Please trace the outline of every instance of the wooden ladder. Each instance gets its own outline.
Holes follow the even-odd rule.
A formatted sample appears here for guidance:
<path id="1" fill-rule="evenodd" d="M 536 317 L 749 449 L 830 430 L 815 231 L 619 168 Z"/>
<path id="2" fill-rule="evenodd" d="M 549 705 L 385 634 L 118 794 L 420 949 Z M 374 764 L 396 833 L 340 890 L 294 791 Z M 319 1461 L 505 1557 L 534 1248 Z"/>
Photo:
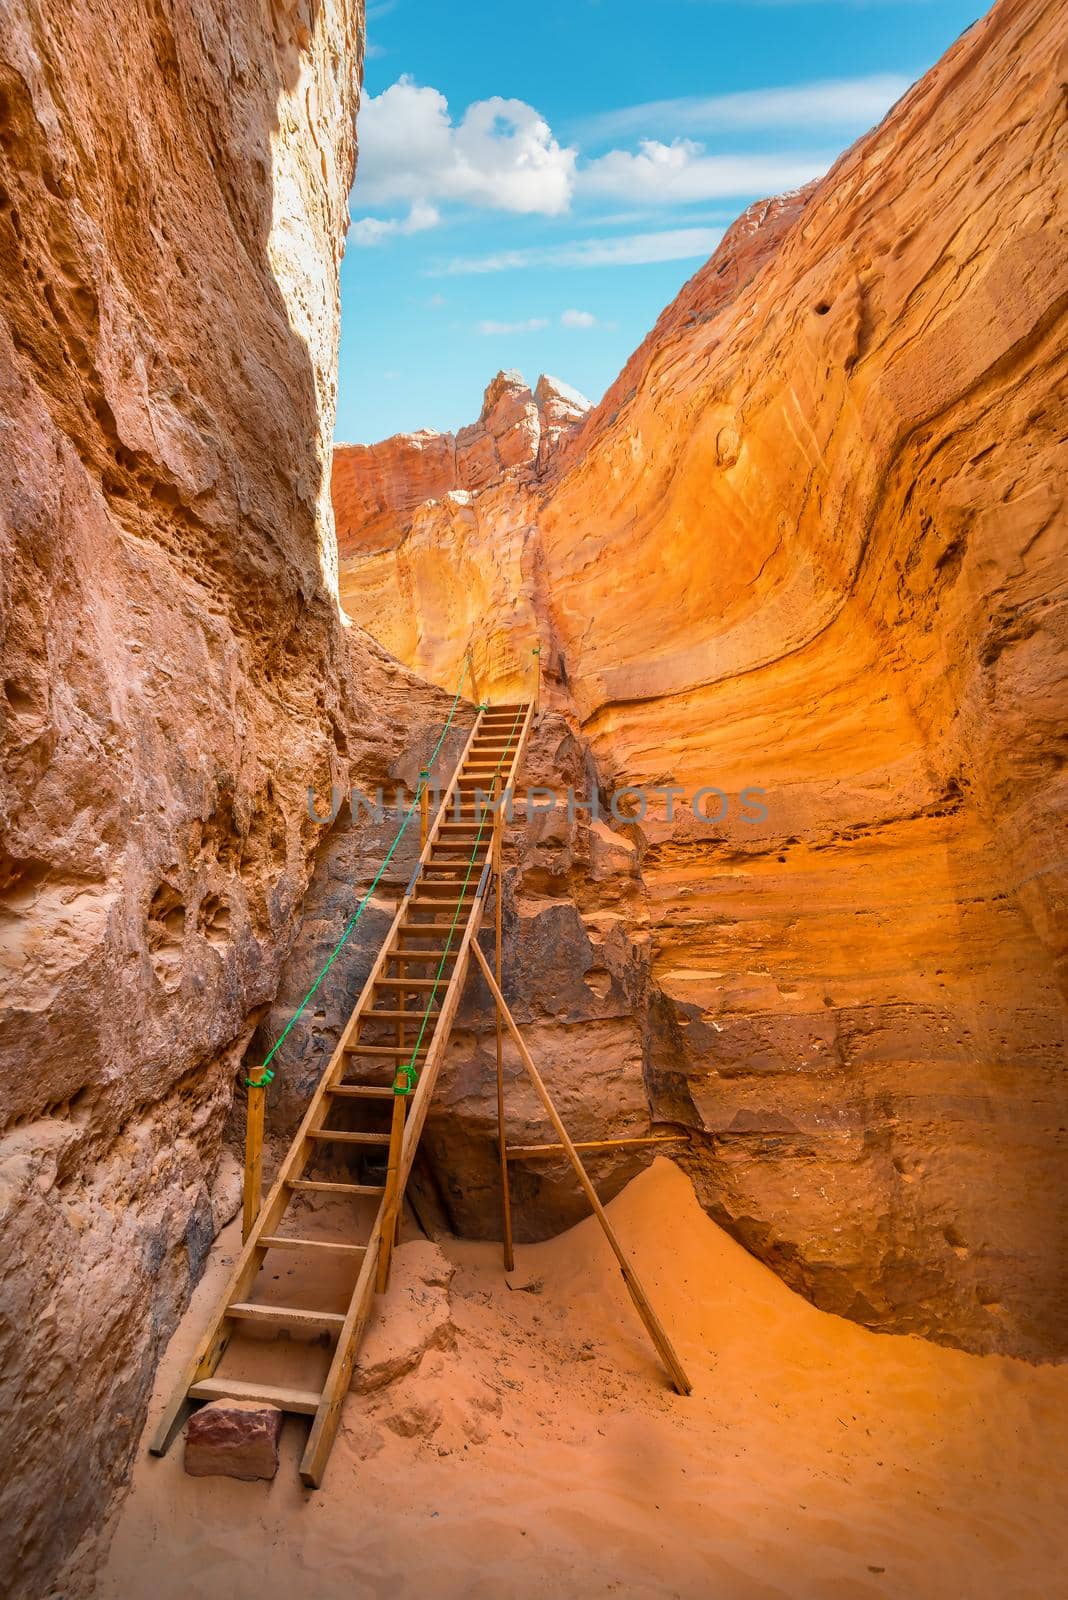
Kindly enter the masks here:
<path id="1" fill-rule="evenodd" d="M 168 1448 L 195 1403 L 224 1398 L 257 1400 L 314 1418 L 299 1472 L 305 1483 L 317 1487 L 322 1478 L 376 1290 L 384 1290 L 407 1182 L 468 970 L 472 942 L 480 929 L 489 877 L 493 822 L 480 797 L 512 786 L 535 713 L 533 702 L 481 709 L 383 945 L 271 1189 L 234 1266 L 224 1293 L 164 1412 L 149 1448 L 157 1456 Z M 218 1370 L 225 1353 L 247 1333 L 255 1343 L 256 1367 L 269 1366 L 277 1338 L 265 1344 L 258 1336 L 265 1329 L 325 1337 L 334 1348 L 322 1387 L 293 1387 L 291 1382 L 229 1378 Z M 345 1311 L 274 1302 L 272 1286 L 318 1260 L 356 1270 Z M 344 1240 L 286 1231 L 283 1225 L 291 1207 L 299 1213 L 308 1196 L 340 1198 L 352 1207 Z M 314 1171 L 331 1152 L 348 1152 L 358 1166 L 344 1178 L 316 1176 Z M 418 1080 L 411 1095 L 394 1094 L 394 1084 L 418 1043 Z M 374 1154 L 386 1157 L 384 1172 L 360 1170 Z M 322 1298 L 321 1288 L 308 1284 L 308 1299 Z"/>

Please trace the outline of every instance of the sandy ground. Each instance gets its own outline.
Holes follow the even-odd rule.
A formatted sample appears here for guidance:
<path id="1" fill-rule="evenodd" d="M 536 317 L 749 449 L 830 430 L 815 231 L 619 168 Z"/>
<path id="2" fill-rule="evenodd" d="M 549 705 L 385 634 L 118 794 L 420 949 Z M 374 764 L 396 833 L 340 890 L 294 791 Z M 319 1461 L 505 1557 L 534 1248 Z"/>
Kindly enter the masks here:
<path id="1" fill-rule="evenodd" d="M 277 1597 L 507 1600 L 612 1596 L 769 1600 L 774 1597 L 1044 1600 L 1063 1592 L 1062 1541 L 1068 1504 L 1068 1370 L 965 1355 L 909 1338 L 875 1335 L 810 1307 L 718 1229 L 701 1211 L 683 1174 L 661 1159 L 610 1205 L 610 1212 L 695 1382 L 687 1400 L 669 1390 L 594 1220 L 542 1245 L 522 1247 L 510 1286 L 495 1246 L 448 1241 L 448 1263 L 426 1242 L 401 1247 L 386 1320 L 367 1346 L 373 1392 L 352 1394 L 322 1489 L 302 1490 L 296 1472 L 307 1425 L 287 1422 L 281 1471 L 271 1486 L 185 1476 L 180 1442 L 162 1462 L 142 1452 L 95 1592 L 104 1600 L 273 1600 Z M 237 1241 L 228 1233 L 161 1367 L 151 1422 L 199 1331 Z"/>

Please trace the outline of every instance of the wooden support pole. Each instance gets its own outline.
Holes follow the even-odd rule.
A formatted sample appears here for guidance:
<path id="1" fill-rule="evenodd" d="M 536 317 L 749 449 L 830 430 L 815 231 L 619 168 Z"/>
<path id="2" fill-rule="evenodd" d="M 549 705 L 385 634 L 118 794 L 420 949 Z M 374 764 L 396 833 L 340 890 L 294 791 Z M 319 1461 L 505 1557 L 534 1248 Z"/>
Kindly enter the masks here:
<path id="1" fill-rule="evenodd" d="M 505 1121 L 503 1057 L 503 1017 L 499 1002 L 496 1007 L 496 1054 L 498 1137 L 502 1206 L 502 1237 L 504 1270 L 509 1273 L 514 1267 L 514 1259 Z M 493 867 L 495 875 L 495 955 L 496 980 L 499 987 L 502 980 L 502 923 L 503 901 L 502 844 L 502 808 L 495 813 L 493 843 Z"/>
<path id="2" fill-rule="evenodd" d="M 636 1137 L 626 1137 L 572 1142 L 574 1149 L 580 1151 L 596 1151 L 633 1148 L 688 1141 L 689 1135 L 685 1133 L 663 1134 Z M 533 1145 L 508 1147 L 508 1156 L 512 1159 L 533 1159 L 566 1154 L 565 1147 L 560 1144 L 549 1143 Z"/>
<path id="3" fill-rule="evenodd" d="M 692 1386 L 667 1335 L 628 1260 L 542 1079 L 477 941 L 473 941 L 471 948 L 494 997 L 502 1012 L 525 1067 L 592 1208 L 619 1263 L 623 1277 L 636 1308 L 678 1392 L 685 1395 L 692 1391 Z"/>
<path id="4" fill-rule="evenodd" d="M 247 1241 L 253 1229 L 260 1210 L 262 1185 L 262 1158 L 265 1112 L 266 1083 L 248 1086 L 244 1172 L 242 1241 Z"/>
<path id="5" fill-rule="evenodd" d="M 420 773 L 420 849 L 421 853 L 425 850 L 429 829 L 429 794 L 430 774 L 428 769 L 422 769 Z"/>
<path id="6" fill-rule="evenodd" d="M 541 672 L 541 651 L 540 646 L 535 646 L 532 651 L 534 659 L 534 684 L 533 703 L 535 714 L 540 708 Z"/>
<path id="7" fill-rule="evenodd" d="M 387 1177 L 383 1208 L 383 1218 L 376 1272 L 376 1293 L 383 1294 L 388 1286 L 392 1256 L 400 1210 L 400 1171 L 405 1120 L 406 1095 L 395 1095 L 393 1101 Z"/>

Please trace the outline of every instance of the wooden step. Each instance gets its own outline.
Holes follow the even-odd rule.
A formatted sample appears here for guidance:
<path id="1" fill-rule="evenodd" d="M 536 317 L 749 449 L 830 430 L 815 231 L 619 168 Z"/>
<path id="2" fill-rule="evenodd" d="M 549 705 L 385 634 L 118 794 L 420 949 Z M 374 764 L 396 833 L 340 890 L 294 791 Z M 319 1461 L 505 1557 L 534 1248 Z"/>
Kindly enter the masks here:
<path id="1" fill-rule="evenodd" d="M 329 1086 L 326 1091 L 329 1095 L 349 1098 L 393 1098 L 392 1086 L 338 1084 Z M 408 1017 L 418 1019 L 419 1013 L 405 1013 Z"/>
<path id="2" fill-rule="evenodd" d="M 383 1046 L 347 1045 L 344 1049 L 345 1056 L 355 1056 L 365 1058 L 389 1058 L 393 1059 L 406 1058 L 411 1055 L 412 1046 Z M 423 1046 L 417 1053 L 420 1056 L 425 1055 L 427 1046 Z"/>
<path id="3" fill-rule="evenodd" d="M 391 951 L 387 959 L 407 962 L 414 961 L 435 961 L 440 959 L 441 951 L 396 950 Z M 379 980 L 383 982 L 403 984 L 407 979 L 390 979 Z M 445 959 L 455 960 L 458 951 L 451 951 Z M 432 979 L 416 980 L 421 985 L 434 983 Z"/>
<path id="4" fill-rule="evenodd" d="M 208 1378 L 192 1384 L 188 1391 L 190 1399 L 207 1401 L 226 1399 L 248 1400 L 277 1406 L 282 1411 L 313 1416 L 320 1405 L 321 1395 L 317 1392 L 271 1384 L 245 1382 L 233 1379 Z"/>
<path id="5" fill-rule="evenodd" d="M 389 1133 L 323 1129 L 309 1130 L 308 1137 L 323 1142 L 335 1142 L 361 1145 L 388 1146 L 390 1139 Z"/>
<path id="6" fill-rule="evenodd" d="M 300 1251 L 327 1252 L 349 1256 L 361 1256 L 366 1254 L 366 1246 L 325 1240 L 276 1235 L 260 1236 L 257 1242 L 260 1248 Z"/>
<path id="7" fill-rule="evenodd" d="M 416 1022 L 421 1021 L 426 1012 L 426 1008 L 419 1010 L 400 1010 L 396 1009 L 382 1010 L 376 1009 L 366 1010 L 361 1014 L 362 1020 Z"/>
<path id="8" fill-rule="evenodd" d="M 330 1194 L 345 1194 L 379 1196 L 385 1193 L 385 1185 L 352 1183 L 322 1180 L 293 1179 L 287 1181 L 287 1187 L 302 1192 L 320 1192 Z M 392 1099 L 393 1092 L 391 1086 L 388 1091 Z"/>
<path id="9" fill-rule="evenodd" d="M 392 990 L 411 990 L 415 991 L 436 988 L 436 980 L 432 978 L 400 977 L 380 977 L 375 980 L 375 988 L 388 988 Z"/>
<path id="10" fill-rule="evenodd" d="M 416 904 L 409 900 L 408 910 L 413 920 L 407 919 L 398 925 L 398 932 L 407 933 L 415 932 L 422 933 L 425 929 L 428 933 L 439 927 L 449 928 L 450 924 L 441 921 L 441 917 L 448 908 L 440 900 L 432 899 Z M 416 922 L 415 917 L 426 918 Z"/>
<path id="11" fill-rule="evenodd" d="M 227 1315 L 239 1319 L 287 1328 L 294 1328 L 321 1331 L 338 1331 L 344 1324 L 344 1314 L 316 1311 L 246 1302 L 235 1302 L 227 1307 Z"/>
<path id="12" fill-rule="evenodd" d="M 432 909 L 449 915 L 450 920 L 436 925 L 447 930 L 452 926 L 451 914 L 459 909 L 462 914 L 456 925 L 458 929 L 462 927 L 472 907 L 476 902 L 476 890 L 465 892 L 459 899 L 455 895 L 435 896 L 431 895 L 414 897 L 409 903 L 415 910 L 428 911 Z"/>

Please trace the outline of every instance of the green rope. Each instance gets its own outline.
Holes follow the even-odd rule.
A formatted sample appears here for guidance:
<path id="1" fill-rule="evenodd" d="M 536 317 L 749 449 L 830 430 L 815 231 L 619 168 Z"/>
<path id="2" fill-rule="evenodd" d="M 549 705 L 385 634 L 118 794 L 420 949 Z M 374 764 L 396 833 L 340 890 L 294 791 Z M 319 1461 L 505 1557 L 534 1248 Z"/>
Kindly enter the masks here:
<path id="1" fill-rule="evenodd" d="M 479 824 L 479 831 L 473 846 L 469 862 L 443 952 L 411 1056 L 405 1065 L 397 1069 L 394 1091 L 395 1096 L 409 1096 L 418 1078 L 418 1073 L 415 1065 L 448 956 L 463 904 L 463 897 L 473 872 L 487 818 L 485 812 Z M 507 755 L 523 712 L 523 707 L 519 708 L 507 739 L 504 751 L 498 761 L 493 778 L 499 777 L 502 765 Z M 503 794 L 497 799 L 500 805 Z"/>
<path id="2" fill-rule="evenodd" d="M 433 752 L 421 774 L 415 796 L 375 877 L 326 962 L 284 1030 L 265 1058 L 259 1080 L 245 1078 L 246 1086 L 252 1088 L 265 1087 L 273 1080 L 274 1072 L 268 1070 L 270 1062 L 307 1006 L 352 933 L 391 860 L 418 806 L 423 792 L 429 782 L 429 776 L 424 780 L 424 772 L 428 775 L 449 731 L 460 698 L 467 667 L 466 663 L 446 722 Z"/>

